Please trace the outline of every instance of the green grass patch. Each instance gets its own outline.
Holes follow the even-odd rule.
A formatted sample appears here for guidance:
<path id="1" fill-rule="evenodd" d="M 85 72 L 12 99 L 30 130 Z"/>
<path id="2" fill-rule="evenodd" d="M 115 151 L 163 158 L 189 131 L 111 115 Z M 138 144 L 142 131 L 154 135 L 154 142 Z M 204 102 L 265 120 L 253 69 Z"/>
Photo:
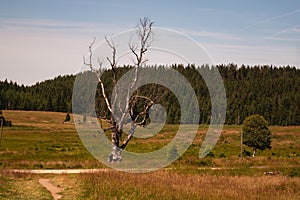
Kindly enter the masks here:
<path id="1" fill-rule="evenodd" d="M 21 200 L 19 199 L 26 200 L 39 199 L 43 200 L 47 200 L 52 198 L 50 193 L 42 186 L 39 184 L 37 179 L 33 179 L 30 174 L 9 174 L 1 173 L 0 171 L 0 199 Z"/>
<path id="2" fill-rule="evenodd" d="M 79 168 L 101 168 L 105 166 L 94 158 L 86 149 L 82 143 L 76 131 L 74 124 L 64 124 L 65 113 L 22 111 L 4 111 L 4 114 L 8 120 L 13 121 L 13 127 L 4 127 L 3 132 L 2 144 L 0 148 L 0 168 L 25 168 L 32 169 Z M 300 127 L 283 127 L 277 126 L 271 127 L 273 141 L 272 142 L 272 150 L 258 151 L 256 158 L 248 157 L 243 158 L 242 165 L 240 158 L 240 133 L 243 127 L 238 125 L 225 126 L 219 139 L 216 144 L 206 158 L 199 158 L 198 154 L 208 129 L 208 125 L 200 125 L 194 141 L 180 159 L 171 164 L 170 167 L 188 170 L 203 167 L 228 167 L 237 168 L 241 167 L 268 166 L 278 167 L 295 166 L 300 166 Z M 163 147 L 174 137 L 178 129 L 178 125 L 165 125 L 160 132 L 149 138 L 133 138 L 125 149 L 132 152 L 141 153 L 154 151 Z M 244 152 L 252 153 L 252 149 L 243 145 Z M 108 132 L 106 137 L 110 138 L 110 133 Z"/>
<path id="3" fill-rule="evenodd" d="M 300 127 L 281 127 L 277 126 L 271 127 L 273 141 L 271 150 L 258 151 L 256 157 L 246 156 L 240 159 L 240 133 L 243 126 L 225 126 L 219 139 L 209 154 L 204 158 L 199 159 L 198 154 L 209 126 L 200 124 L 196 137 L 185 153 L 177 160 L 162 170 L 144 174 L 133 174 L 117 172 L 113 170 L 101 173 L 78 175 L 44 175 L 57 185 L 63 188 L 63 199 L 104 199 L 247 199 L 297 199 L 300 195 L 299 189 L 300 185 Z M 61 169 L 84 168 L 105 168 L 105 166 L 90 155 L 82 143 L 76 131 L 74 124 L 66 124 L 62 123 L 65 118 L 65 113 L 12 111 L 5 111 L 4 114 L 7 119 L 13 122 L 13 127 L 4 127 L 2 142 L 0 149 L 0 169 L 18 168 L 23 169 Z M 0 171 L 0 199 L 51 199 L 50 195 L 38 182 L 39 175 L 23 174 L 10 174 Z M 148 152 L 156 150 L 166 145 L 175 135 L 178 129 L 178 125 L 165 125 L 161 131 L 152 137 L 144 139 L 136 137 L 130 142 L 125 150 L 135 152 Z M 245 152 L 251 155 L 253 149 L 243 146 Z M 166 157 L 177 153 L 172 148 Z M 110 138 L 110 133 L 106 134 Z"/>

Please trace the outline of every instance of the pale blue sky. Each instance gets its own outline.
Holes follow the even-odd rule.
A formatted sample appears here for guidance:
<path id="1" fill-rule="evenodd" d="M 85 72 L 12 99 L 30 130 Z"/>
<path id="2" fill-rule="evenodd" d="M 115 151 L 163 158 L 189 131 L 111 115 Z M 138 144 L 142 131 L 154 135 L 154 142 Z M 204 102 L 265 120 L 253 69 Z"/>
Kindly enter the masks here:
<path id="1" fill-rule="evenodd" d="M 62 0 L 10 0 L 0 2 L 0 80 L 7 79 L 30 85 L 36 82 L 51 78 L 60 74 L 73 74 L 78 71 L 82 63 L 82 56 L 87 53 L 87 46 L 95 35 L 100 40 L 106 35 L 111 35 L 136 26 L 139 18 L 146 16 L 155 21 L 155 26 L 170 28 L 182 32 L 195 40 L 204 47 L 216 64 L 233 62 L 239 65 L 243 63 L 251 65 L 259 64 L 290 65 L 300 66 L 300 1 L 294 0 L 277 1 L 273 0 L 258 0 L 246 1 L 236 0 L 218 1 L 214 0 L 208 1 L 161 1 L 138 1 L 134 0 L 130 1 Z"/>

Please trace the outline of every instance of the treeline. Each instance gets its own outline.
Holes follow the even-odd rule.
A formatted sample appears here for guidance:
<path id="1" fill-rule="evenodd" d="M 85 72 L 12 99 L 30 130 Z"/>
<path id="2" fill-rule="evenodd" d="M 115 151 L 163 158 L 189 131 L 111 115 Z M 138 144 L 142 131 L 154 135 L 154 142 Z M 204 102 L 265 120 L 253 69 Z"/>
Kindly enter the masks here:
<path id="1" fill-rule="evenodd" d="M 263 66 L 243 66 L 238 67 L 232 63 L 227 65 L 218 65 L 217 68 L 219 70 L 224 82 L 227 98 L 227 107 L 226 124 L 241 124 L 246 117 L 253 114 L 259 114 L 265 117 L 271 125 L 300 125 L 300 69 L 288 66 L 283 67 Z M 29 87 L 6 81 L 0 81 L 0 109 L 31 110 L 57 111 L 62 112 L 72 111 L 72 94 L 73 86 L 76 76 L 71 75 L 69 76 L 60 76 L 52 80 L 48 80 Z M 197 67 L 193 66 L 172 65 L 171 67 L 179 72 L 189 81 L 197 96 L 201 115 L 199 123 L 209 123 L 211 104 L 208 90 L 198 70 L 205 70 L 208 74 L 210 70 L 217 70 L 206 66 Z M 139 89 L 140 94 L 146 95 L 150 93 L 155 100 L 155 103 L 159 103 L 163 105 L 167 112 L 167 123 L 180 123 L 180 108 L 175 96 L 167 89 L 159 85 L 151 84 Z M 100 92 L 97 92 L 95 105 L 98 116 L 102 116 L 108 113 L 105 109 L 105 104 Z M 104 72 L 103 76 L 103 80 L 107 88 L 109 96 L 112 90 L 111 77 L 112 72 L 109 70 Z M 125 66 L 118 69 L 118 78 L 132 68 Z"/>
<path id="2" fill-rule="evenodd" d="M 226 120 L 228 124 L 240 124 L 247 116 L 254 114 L 259 114 L 265 117 L 266 120 L 272 125 L 300 125 L 300 69 L 288 66 L 284 67 L 260 66 L 249 67 L 244 65 L 238 68 L 232 64 L 227 66 L 222 65 L 218 66 L 221 74 L 224 80 L 227 97 L 227 106 L 228 104 Z"/>
<path id="3" fill-rule="evenodd" d="M 73 86 L 75 79 L 75 75 L 68 75 L 64 76 L 58 76 L 52 80 L 48 80 L 41 82 L 39 82 L 32 86 L 19 85 L 15 82 L 4 80 L 6 81 L 0 81 L 0 109 L 5 110 L 28 110 L 47 111 L 64 112 L 71 111 L 72 91 Z"/>

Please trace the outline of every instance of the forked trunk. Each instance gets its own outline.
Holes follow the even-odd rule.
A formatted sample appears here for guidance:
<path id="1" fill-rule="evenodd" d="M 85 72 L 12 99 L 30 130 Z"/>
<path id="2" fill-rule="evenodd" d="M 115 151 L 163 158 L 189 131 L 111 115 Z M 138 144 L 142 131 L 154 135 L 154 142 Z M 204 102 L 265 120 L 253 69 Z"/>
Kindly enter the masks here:
<path id="1" fill-rule="evenodd" d="M 120 161 L 122 160 L 121 153 L 122 150 L 119 147 L 120 140 L 122 136 L 122 131 L 123 130 L 119 131 L 116 125 L 116 123 L 112 118 L 111 129 L 111 133 L 112 151 L 110 155 L 109 154 L 108 162 L 113 162 Z"/>

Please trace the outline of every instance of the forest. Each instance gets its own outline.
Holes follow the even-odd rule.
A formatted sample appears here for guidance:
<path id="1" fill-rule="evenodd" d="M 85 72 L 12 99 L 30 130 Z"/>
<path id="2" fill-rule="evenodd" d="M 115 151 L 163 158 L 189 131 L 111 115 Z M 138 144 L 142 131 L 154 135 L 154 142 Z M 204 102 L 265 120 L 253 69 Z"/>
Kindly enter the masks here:
<path id="1" fill-rule="evenodd" d="M 241 124 L 245 118 L 253 114 L 259 114 L 265 117 L 270 125 L 300 125 L 300 70 L 295 67 L 287 66 L 278 67 L 266 65 L 262 66 L 238 66 L 234 64 L 220 65 L 210 67 L 205 65 L 197 67 L 193 65 L 184 66 L 180 64 L 175 64 L 170 67 L 176 70 L 185 77 L 193 88 L 197 96 L 201 115 L 199 122 L 201 124 L 208 124 L 210 119 L 210 110 L 211 106 L 209 94 L 207 87 L 197 70 L 203 70 L 208 71 L 218 69 L 223 79 L 225 87 L 227 99 L 227 105 L 226 124 Z M 8 80 L 0 81 L 0 110 L 36 110 L 41 111 L 72 112 L 72 96 L 73 86 L 76 75 L 64 75 L 29 86 L 25 86 Z M 140 94 L 150 93 L 155 102 L 161 104 L 167 110 L 167 123 L 175 124 L 180 122 L 180 108 L 175 96 L 166 88 L 160 85 L 151 84 L 140 87 L 139 90 Z M 106 115 L 105 104 L 100 91 L 100 86 L 99 90 L 96 94 L 95 106 L 98 116 Z M 103 72 L 103 82 L 107 87 L 108 97 L 112 91 L 110 78 L 112 73 L 109 69 Z M 129 66 L 118 67 L 118 79 L 132 68 Z M 167 66 L 148 66 L 154 68 L 163 68 Z"/>

